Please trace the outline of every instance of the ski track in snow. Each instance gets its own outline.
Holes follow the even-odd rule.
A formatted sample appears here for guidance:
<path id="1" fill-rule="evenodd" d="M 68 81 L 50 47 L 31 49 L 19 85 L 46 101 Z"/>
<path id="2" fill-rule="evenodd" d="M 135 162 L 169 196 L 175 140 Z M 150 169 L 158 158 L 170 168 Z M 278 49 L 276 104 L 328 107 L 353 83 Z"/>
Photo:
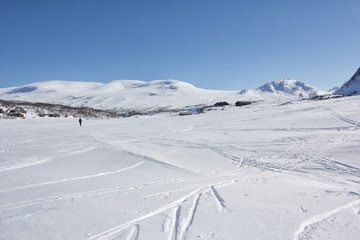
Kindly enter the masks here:
<path id="1" fill-rule="evenodd" d="M 140 227 L 137 223 L 131 230 L 130 234 L 129 235 L 126 239 L 127 240 L 138 240 L 140 231 Z"/>
<path id="2" fill-rule="evenodd" d="M 188 232 L 190 228 L 193 223 L 200 199 L 203 193 L 210 191 L 215 191 L 214 196 L 215 200 L 226 209 L 224 202 L 225 202 L 218 193 L 213 185 L 205 185 L 185 195 L 179 199 L 146 214 L 141 217 L 132 220 L 98 234 L 90 237 L 89 240 L 99 239 L 112 239 L 113 236 L 119 234 L 124 231 L 133 224 L 137 224 L 142 221 L 155 216 L 159 214 L 167 211 L 174 208 L 173 217 L 171 230 L 168 238 L 170 240 L 186 240 Z M 192 197 L 194 200 L 190 208 L 185 214 L 186 214 L 184 218 L 181 217 L 181 213 L 184 208 L 181 205 L 189 201 Z M 235 183 L 235 180 L 231 181 L 227 181 L 216 184 L 218 188 L 226 186 Z"/>
<path id="3" fill-rule="evenodd" d="M 122 196 L 131 192 L 131 191 L 143 189 L 143 188 L 154 185 L 163 183 L 163 181 L 156 181 L 152 182 L 149 182 L 145 184 L 141 184 L 130 186 L 123 186 L 103 189 L 95 190 L 80 192 L 69 194 L 57 194 L 52 196 L 30 200 L 13 203 L 0 205 L 0 210 L 3 211 L 26 207 L 38 204 L 58 201 L 63 200 L 73 200 L 79 198 L 94 197 L 107 194 L 116 193 L 121 193 L 121 197 Z"/>
<path id="4" fill-rule="evenodd" d="M 113 188 L 97 190 L 82 192 L 75 193 L 71 194 L 59 194 L 48 197 L 24 201 L 8 204 L 6 204 L 0 205 L 0 210 L 3 211 L 15 209 L 22 208 L 38 204 L 52 202 L 63 200 L 73 200 L 78 198 L 91 197 L 118 192 L 124 193 L 128 192 L 132 190 L 138 189 L 141 187 L 132 187 L 128 188 L 118 187 L 117 188 Z"/>
<path id="5" fill-rule="evenodd" d="M 176 169 L 188 172 L 195 173 L 192 171 L 187 169 L 171 164 L 165 162 L 148 156 L 137 154 L 133 152 L 129 151 L 124 151 L 134 156 L 143 158 L 145 160 L 156 163 L 168 168 Z"/>
<path id="6" fill-rule="evenodd" d="M 114 193 L 119 193 L 123 196 L 136 190 L 140 190 L 144 188 L 160 184 L 164 184 L 166 182 L 171 182 L 174 180 L 155 180 L 157 181 L 147 182 L 147 183 L 128 186 L 123 186 L 94 190 L 87 191 L 74 193 L 70 194 L 57 194 L 52 196 L 30 200 L 13 203 L 0 205 L 0 210 L 3 211 L 26 207 L 38 204 L 51 202 L 63 200 L 73 200 L 78 198 L 95 197 L 102 195 Z M 192 189 L 195 187 L 191 186 L 190 187 L 186 187 L 183 189 Z M 177 191 L 181 191 L 181 189 L 173 191 L 173 192 Z M 145 198 L 149 196 L 145 196 Z"/>
<path id="7" fill-rule="evenodd" d="M 305 148 L 305 141 L 298 141 L 276 157 L 284 159 L 272 165 L 266 165 L 266 161 L 264 162 L 255 161 L 250 159 L 243 158 L 239 158 L 230 154 L 217 150 L 214 148 L 209 148 L 220 155 L 237 163 L 237 168 L 245 164 L 249 164 L 255 167 L 259 167 L 265 170 L 269 170 L 274 173 L 267 174 L 259 179 L 267 180 L 278 175 L 286 171 L 291 171 L 301 167 L 305 163 L 301 163 L 291 166 L 286 167 L 287 158 L 285 157 L 291 150 L 295 148 L 299 149 L 298 143 L 301 142 L 301 148 Z M 173 224 L 171 232 L 169 236 L 169 240 L 185 240 L 189 229 L 192 224 L 200 200 L 201 194 L 200 192 L 196 197 L 192 207 L 187 214 L 186 220 L 180 221 L 182 208 L 179 204 L 174 211 Z M 313 224 L 328 217 L 343 209 L 352 207 L 360 201 L 356 201 L 355 203 L 341 207 L 335 210 L 322 215 L 316 216 L 310 220 L 303 223 L 297 233 L 296 236 L 300 235 L 308 225 Z M 123 224 L 113 229 L 111 229 L 99 235 L 96 235 L 89 239 L 107 239 L 116 232 L 125 228 L 127 224 Z M 226 210 L 225 202 L 221 197 L 214 186 L 212 184 L 207 191 L 212 191 L 220 211 Z M 143 218 L 135 219 L 129 223 L 133 223 L 155 215 L 170 208 L 174 208 L 174 206 L 168 206 L 158 211 L 156 211 L 152 214 L 147 214 Z M 359 169 L 345 164 L 339 163 L 335 161 L 327 160 L 327 164 L 337 165 L 345 167 L 349 169 L 353 169 L 357 175 Z M 217 187 L 222 187 L 234 183 L 234 181 L 230 181 Z M 184 197 L 187 199 L 199 191 L 199 189 L 192 194 Z M 315 156 L 311 157 L 313 161 L 321 158 Z M 157 193 L 159 194 L 167 194 L 171 191 L 167 192 Z M 274 156 L 268 156 L 268 159 L 272 159 Z M 324 161 L 322 160 L 320 164 L 324 165 Z M 279 165 L 279 167 L 275 167 L 275 165 Z M 154 194 L 146 196 L 154 196 Z M 299 156 L 306 156 L 304 154 Z M 337 167 L 335 171 L 339 170 Z"/>
<path id="8" fill-rule="evenodd" d="M 308 227 L 316 223 L 320 222 L 333 215 L 341 211 L 352 207 L 358 204 L 360 204 L 360 200 L 356 200 L 345 205 L 339 207 L 333 210 L 314 216 L 311 218 L 305 221 L 301 224 L 299 228 L 295 233 L 293 240 L 301 240 L 302 238 L 302 233 L 305 232 Z"/>
<path id="9" fill-rule="evenodd" d="M 112 240 L 138 240 L 139 238 L 140 230 L 140 226 L 137 224 L 131 227 L 130 227 L 114 237 Z"/>
<path id="10" fill-rule="evenodd" d="M 199 188 L 201 186 L 198 184 L 194 184 L 196 185 L 191 185 L 184 187 L 183 187 L 180 189 L 173 190 L 161 192 L 150 194 L 143 197 L 141 198 L 146 199 L 147 199 L 152 197 L 164 195 L 165 196 L 167 196 L 176 192 L 178 192 L 191 189 Z"/>
<path id="11" fill-rule="evenodd" d="M 242 166 L 244 159 L 245 158 L 241 157 L 240 158 L 233 155 L 229 154 L 225 152 L 223 152 L 215 148 L 211 147 L 208 148 L 221 156 L 226 158 L 230 160 L 235 163 L 237 168 L 240 168 Z"/>
<path id="12" fill-rule="evenodd" d="M 33 158 L 23 161 L 20 160 L 9 166 L 6 165 L 10 165 L 8 164 L 2 164 L 6 166 L 1 166 L 0 167 L 0 172 L 9 171 L 18 169 L 23 168 L 30 167 L 35 165 L 47 163 L 53 161 L 57 159 L 61 159 L 65 157 L 69 157 L 78 154 L 93 150 L 97 148 L 97 146 L 91 146 L 91 147 L 74 151 L 58 152 L 60 153 L 53 154 L 50 156 L 42 158 L 38 160 L 36 159 L 38 158 Z"/>
<path id="13" fill-rule="evenodd" d="M 129 226 L 138 222 L 149 218 L 173 208 L 178 206 L 183 202 L 198 193 L 202 189 L 198 189 L 186 195 L 181 198 L 162 207 L 148 213 L 140 217 L 127 222 L 113 228 L 107 230 L 103 232 L 96 235 L 91 236 L 89 239 L 91 240 L 96 239 L 111 239 L 112 236 L 119 233 Z"/>
<path id="14" fill-rule="evenodd" d="M 26 185 L 8 189 L 0 190 L 0 193 L 8 192 L 18 190 L 29 188 L 31 188 L 48 185 L 53 184 L 61 183 L 65 182 L 81 180 L 93 178 L 106 176 L 112 174 L 120 173 L 121 172 L 135 168 L 145 163 L 143 162 L 139 162 L 135 164 L 125 168 L 120 169 L 113 171 L 98 173 L 97 174 L 84 176 L 78 177 L 69 178 L 57 180 L 46 182 L 34 184 Z"/>
<path id="15" fill-rule="evenodd" d="M 174 208 L 173 219 L 173 223 L 170 234 L 168 240 L 178 240 L 179 225 L 181 209 L 181 206 L 178 206 L 175 210 Z"/>
<path id="16" fill-rule="evenodd" d="M 179 229 L 180 231 L 179 235 L 179 239 L 175 239 L 178 240 L 185 240 L 187 237 L 187 235 L 191 226 L 193 223 L 196 212 L 199 204 L 200 198 L 202 194 L 200 193 L 199 193 L 194 200 L 194 201 L 189 211 L 188 212 L 186 217 L 181 224 Z"/>
<path id="17" fill-rule="evenodd" d="M 295 143 L 291 144 L 288 148 L 275 157 L 282 159 L 282 160 L 277 162 L 273 162 L 274 156 L 264 153 L 264 157 L 261 159 L 257 159 L 257 160 L 249 158 L 242 157 L 238 157 L 220 150 L 216 148 L 212 147 L 208 147 L 208 148 L 221 156 L 226 158 L 237 164 L 236 168 L 239 168 L 243 166 L 248 166 L 258 168 L 262 170 L 268 171 L 275 172 L 274 176 L 284 172 L 285 171 L 300 171 L 296 170 L 304 163 L 299 163 L 295 166 L 289 165 L 287 164 L 288 160 L 287 156 L 292 149 L 297 148 L 298 150 L 305 147 L 305 142 L 301 140 L 296 139 Z M 301 144 L 299 148 L 299 143 Z M 265 157 L 267 160 L 266 162 Z"/>
<path id="18" fill-rule="evenodd" d="M 52 155 L 54 156 L 51 156 L 37 160 L 29 159 L 25 161 L 17 162 L 16 163 L 9 166 L 0 166 L 0 172 L 8 171 L 17 169 L 29 167 L 35 165 L 46 163 L 54 160 L 59 157 L 55 156 L 57 155 Z M 36 157 L 35 159 L 37 159 Z M 8 165 L 7 163 L 6 165 Z"/>
<path id="19" fill-rule="evenodd" d="M 332 110 L 328 107 L 324 107 L 324 109 L 328 111 L 334 116 L 338 119 L 345 122 L 350 124 L 355 125 L 355 129 L 360 125 L 360 121 L 357 121 L 347 118 L 344 117 Z"/>
<path id="20" fill-rule="evenodd" d="M 349 175 L 353 176 L 357 178 L 360 178 L 360 169 L 356 167 L 336 161 L 332 160 L 328 158 L 315 156 L 308 156 L 308 157 L 312 163 L 315 163 L 321 167 L 316 169 L 329 172 L 332 172 L 343 175 Z M 303 167 L 304 170 L 314 170 L 317 168 L 311 167 Z"/>
<path id="21" fill-rule="evenodd" d="M 217 203 L 218 203 L 219 207 L 219 211 L 225 211 L 226 209 L 225 202 L 218 192 L 212 184 L 211 189 L 213 193 Z"/>
<path id="22" fill-rule="evenodd" d="M 308 153 L 304 153 L 296 154 L 290 153 L 292 149 L 296 148 L 298 151 L 306 148 L 307 143 L 301 139 L 296 139 L 295 138 L 296 142 L 283 152 L 276 156 L 265 153 L 264 158 L 272 161 L 271 162 L 264 160 L 256 160 L 248 158 L 243 158 L 242 165 L 245 166 L 255 167 L 262 170 L 274 172 L 274 175 L 270 174 L 266 177 L 261 178 L 264 180 L 267 180 L 278 175 L 283 173 L 287 171 L 308 172 L 313 171 L 311 170 L 333 172 L 339 174 L 345 175 L 349 175 L 357 178 L 360 177 L 360 168 L 356 167 L 323 157 L 316 155 L 309 155 Z M 229 154 L 216 152 L 231 160 L 238 158 Z M 307 162 L 308 163 L 316 163 L 319 167 L 308 166 Z M 326 148 L 334 142 L 330 142 L 322 146 Z M 274 157 L 282 159 L 281 161 L 274 161 Z M 290 160 L 295 160 L 295 162 L 291 162 Z M 342 135 L 342 140 L 344 137 Z M 299 147 L 299 143 L 301 144 Z"/>

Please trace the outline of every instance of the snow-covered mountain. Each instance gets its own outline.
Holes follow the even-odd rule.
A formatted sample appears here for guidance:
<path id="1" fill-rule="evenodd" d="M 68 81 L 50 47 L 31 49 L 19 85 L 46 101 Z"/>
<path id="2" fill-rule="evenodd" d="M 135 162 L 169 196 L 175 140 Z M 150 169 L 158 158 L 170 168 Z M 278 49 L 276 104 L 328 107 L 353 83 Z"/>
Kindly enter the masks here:
<path id="1" fill-rule="evenodd" d="M 319 94 L 324 94 L 325 92 L 314 87 L 310 85 L 297 80 L 291 79 L 286 79 L 282 80 L 278 80 L 266 83 L 260 87 L 254 90 L 242 90 L 239 94 L 246 98 L 255 99 L 265 100 L 277 98 L 291 98 L 291 99 L 299 97 L 300 94 L 304 97 L 308 97 L 309 95 L 314 93 Z"/>
<path id="2" fill-rule="evenodd" d="M 267 83 L 260 87 L 256 89 L 258 91 L 274 93 L 281 94 L 286 94 L 295 95 L 304 94 L 308 94 L 312 92 L 320 93 L 321 91 L 312 86 L 296 80 L 290 79 L 286 79 L 284 80 L 278 80 L 270 82 Z"/>
<path id="3" fill-rule="evenodd" d="M 159 80 L 148 82 L 133 80 L 117 80 L 106 84 L 97 82 L 79 82 L 57 81 L 39 82 L 17 87 L 0 89 L 0 99 L 9 100 L 18 100 L 32 102 L 55 103 L 77 107 L 82 106 L 86 106 L 101 109 L 128 110 L 130 109 L 143 110 L 152 110 L 161 108 L 170 109 L 182 108 L 186 106 L 197 105 L 211 105 L 219 101 L 227 101 L 231 103 L 241 100 L 262 100 L 282 98 L 294 98 L 301 94 L 305 97 L 312 92 L 322 92 L 311 86 L 296 80 L 286 79 L 267 83 L 259 88 L 254 90 L 236 91 L 231 91 L 209 90 L 198 88 L 188 83 L 174 80 Z"/>
<path id="4" fill-rule="evenodd" d="M 342 95 L 359 95 L 360 93 L 360 68 L 358 68 L 358 69 L 354 75 L 346 82 L 333 94 Z"/>

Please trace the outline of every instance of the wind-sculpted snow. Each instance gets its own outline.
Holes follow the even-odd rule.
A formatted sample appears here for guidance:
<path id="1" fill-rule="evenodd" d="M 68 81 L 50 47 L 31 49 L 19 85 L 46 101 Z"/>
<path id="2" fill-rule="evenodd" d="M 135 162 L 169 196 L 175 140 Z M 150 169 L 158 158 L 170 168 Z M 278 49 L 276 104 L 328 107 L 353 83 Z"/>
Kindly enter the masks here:
<path id="1" fill-rule="evenodd" d="M 165 113 L 148 117 L 137 117 L 103 120 L 84 120 L 81 128 L 75 119 L 34 118 L 11 120 L 0 120 L 0 239 L 12 240 L 19 239 L 128 240 L 158 239 L 163 240 L 224 239 L 230 240 L 299 239 L 357 239 L 360 234 L 360 110 L 358 106 L 359 96 L 321 101 L 295 101 L 285 105 L 280 102 L 258 102 L 245 107 L 228 107 L 199 114 L 181 117 L 176 114 Z M 172 86 L 172 81 L 161 83 L 165 86 Z"/>

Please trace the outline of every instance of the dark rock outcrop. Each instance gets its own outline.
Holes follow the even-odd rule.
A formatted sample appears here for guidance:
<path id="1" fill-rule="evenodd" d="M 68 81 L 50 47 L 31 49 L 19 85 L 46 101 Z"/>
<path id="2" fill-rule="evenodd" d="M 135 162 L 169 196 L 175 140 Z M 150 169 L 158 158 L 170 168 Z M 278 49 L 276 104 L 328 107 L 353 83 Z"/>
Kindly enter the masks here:
<path id="1" fill-rule="evenodd" d="M 226 102 L 218 102 L 214 104 L 214 107 L 218 107 L 227 106 L 230 104 Z"/>
<path id="2" fill-rule="evenodd" d="M 253 103 L 252 101 L 237 101 L 235 104 L 235 106 L 244 106 L 249 105 Z"/>

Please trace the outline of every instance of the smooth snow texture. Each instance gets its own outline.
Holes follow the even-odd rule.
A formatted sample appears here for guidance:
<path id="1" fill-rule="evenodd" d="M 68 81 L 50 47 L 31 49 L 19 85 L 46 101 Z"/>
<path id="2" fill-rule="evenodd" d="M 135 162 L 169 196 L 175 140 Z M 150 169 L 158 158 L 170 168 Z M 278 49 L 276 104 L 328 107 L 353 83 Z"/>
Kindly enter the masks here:
<path id="1" fill-rule="evenodd" d="M 150 117 L 138 117 L 104 120 L 84 120 L 83 126 L 79 126 L 76 119 L 56 119 L 46 118 L 7 120 L 0 120 L 0 239 L 12 240 L 23 239 L 49 240 L 79 239 L 138 239 L 176 240 L 205 239 L 248 240 L 273 239 L 357 239 L 360 235 L 360 113 L 359 104 L 360 96 L 320 101 L 297 101 L 287 104 L 280 102 L 259 102 L 245 107 L 228 107 L 203 114 L 181 117 L 176 114 L 161 114 Z"/>

